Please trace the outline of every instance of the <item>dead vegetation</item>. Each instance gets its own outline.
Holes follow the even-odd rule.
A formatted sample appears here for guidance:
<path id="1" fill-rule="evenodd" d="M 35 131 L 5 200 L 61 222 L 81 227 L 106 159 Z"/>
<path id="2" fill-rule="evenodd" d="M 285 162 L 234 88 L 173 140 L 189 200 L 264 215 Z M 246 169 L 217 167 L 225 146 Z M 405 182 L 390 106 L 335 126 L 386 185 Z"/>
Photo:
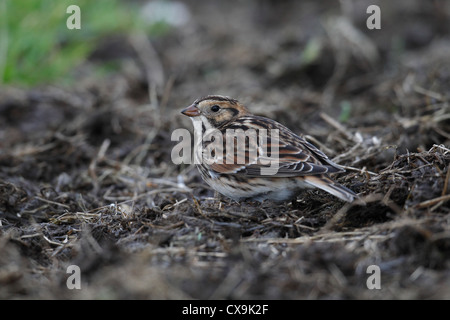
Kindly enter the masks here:
<path id="1" fill-rule="evenodd" d="M 194 19 L 187 28 L 175 30 L 161 40 L 138 35 L 120 42 L 135 54 L 123 58 L 121 72 L 100 80 L 84 75 L 72 89 L 49 85 L 29 90 L 7 87 L 0 89 L 0 298 L 35 298 L 270 299 L 329 298 L 349 299 L 372 298 L 450 298 L 450 185 L 450 111 L 449 102 L 450 68 L 450 42 L 447 28 L 442 31 L 439 17 L 450 13 L 448 4 L 440 1 L 411 5 L 403 20 L 394 20 L 404 8 L 385 1 L 380 4 L 386 19 L 381 30 L 371 33 L 364 28 L 366 14 L 362 2 L 349 7 L 349 2 L 321 4 L 314 2 L 254 2 L 233 6 L 205 1 L 189 3 Z M 308 191 L 290 204 L 217 202 L 193 166 L 175 166 L 171 161 L 171 131 L 192 125 L 179 114 L 180 110 L 199 96 L 213 93 L 229 95 L 241 99 L 255 113 L 275 118 L 313 142 L 348 170 L 337 179 L 362 196 L 360 201 L 347 205 L 320 191 Z M 82 270 L 82 290 L 68 290 L 66 268 L 74 263 Z M 367 290 L 367 266 L 375 264 L 381 268 L 382 290 Z M 423 33 L 410 33 L 413 23 L 425 28 Z M 395 52 L 395 41 L 403 41 L 404 51 Z M 307 60 L 305 50 L 308 45 L 316 48 Z M 221 13 L 225 8 L 233 19 L 224 19 Z"/>

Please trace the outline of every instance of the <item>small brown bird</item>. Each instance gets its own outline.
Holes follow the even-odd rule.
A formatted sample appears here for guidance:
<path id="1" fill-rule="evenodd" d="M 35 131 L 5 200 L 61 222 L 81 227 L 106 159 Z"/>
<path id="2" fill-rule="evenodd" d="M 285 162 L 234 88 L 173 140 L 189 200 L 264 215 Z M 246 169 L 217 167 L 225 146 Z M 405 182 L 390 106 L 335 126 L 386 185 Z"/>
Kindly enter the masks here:
<path id="1" fill-rule="evenodd" d="M 271 119 L 253 115 L 240 103 L 236 100 L 228 97 L 216 95 L 211 95 L 196 100 L 193 104 L 183 110 L 183 114 L 191 118 L 194 124 L 194 128 L 198 128 L 197 137 L 203 137 L 196 142 L 196 146 L 202 148 L 203 152 L 197 156 L 200 161 L 197 166 L 205 182 L 218 192 L 237 201 L 247 199 L 262 201 L 267 199 L 279 202 L 292 199 L 304 188 L 319 188 L 343 200 L 351 202 L 358 197 L 354 192 L 330 179 L 328 173 L 345 172 L 343 168 L 333 162 L 319 149 L 281 124 Z M 245 143 L 239 147 L 235 136 L 227 140 L 231 133 L 239 132 L 239 128 L 245 133 L 252 129 L 257 133 L 258 139 L 245 138 Z M 277 164 L 275 171 L 269 171 L 264 173 L 264 169 L 268 170 L 273 163 Z M 208 159 L 205 154 L 205 149 L 211 151 Z M 230 148 L 230 140 L 235 142 Z M 269 164 L 269 160 L 276 161 Z M 266 140 L 262 139 L 265 135 Z"/>

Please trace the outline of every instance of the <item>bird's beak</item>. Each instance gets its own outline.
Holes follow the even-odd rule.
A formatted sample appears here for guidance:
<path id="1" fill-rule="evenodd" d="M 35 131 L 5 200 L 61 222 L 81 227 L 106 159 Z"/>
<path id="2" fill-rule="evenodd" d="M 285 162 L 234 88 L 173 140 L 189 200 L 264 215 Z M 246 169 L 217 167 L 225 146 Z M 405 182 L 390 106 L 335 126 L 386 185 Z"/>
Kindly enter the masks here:
<path id="1" fill-rule="evenodd" d="M 195 117 L 200 115 L 200 111 L 194 104 L 190 106 L 181 111 L 181 113 L 187 116 L 191 117 Z"/>

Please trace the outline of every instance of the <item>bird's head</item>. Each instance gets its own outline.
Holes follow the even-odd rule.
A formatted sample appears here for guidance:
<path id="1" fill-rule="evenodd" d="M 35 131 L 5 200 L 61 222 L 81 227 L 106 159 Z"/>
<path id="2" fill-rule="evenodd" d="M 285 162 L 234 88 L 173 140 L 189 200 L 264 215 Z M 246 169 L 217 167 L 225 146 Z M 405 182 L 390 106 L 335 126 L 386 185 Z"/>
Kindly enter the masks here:
<path id="1" fill-rule="evenodd" d="M 219 128 L 225 124 L 249 113 L 245 107 L 236 100 L 228 97 L 216 95 L 211 95 L 196 100 L 193 104 L 181 111 L 181 113 L 193 119 L 199 117 L 206 127 Z"/>

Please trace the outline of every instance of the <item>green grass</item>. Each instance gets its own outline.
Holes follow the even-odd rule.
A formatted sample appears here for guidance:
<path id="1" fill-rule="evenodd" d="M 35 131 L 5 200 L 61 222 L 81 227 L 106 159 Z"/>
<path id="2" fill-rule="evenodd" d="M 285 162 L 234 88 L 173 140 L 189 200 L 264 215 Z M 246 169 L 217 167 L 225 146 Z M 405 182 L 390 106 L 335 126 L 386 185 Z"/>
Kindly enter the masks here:
<path id="1" fill-rule="evenodd" d="M 350 119 L 351 115 L 352 106 L 350 101 L 344 100 L 340 102 L 341 111 L 339 117 L 339 121 L 344 123 L 349 121 L 348 120 Z"/>
<path id="2" fill-rule="evenodd" d="M 139 18 L 139 7 L 133 6 L 125 1 L 110 0 L 0 0 L 0 83 L 28 86 L 44 83 L 59 81 L 66 83 L 70 82 L 67 76 L 68 72 L 81 63 L 95 46 L 101 37 L 116 33 L 124 34 L 132 32 L 138 28 L 143 31 L 152 32 L 151 26 L 145 26 Z M 69 30 L 66 25 L 67 19 L 72 15 L 66 12 L 68 5 L 79 5 L 81 13 L 81 29 Z"/>

